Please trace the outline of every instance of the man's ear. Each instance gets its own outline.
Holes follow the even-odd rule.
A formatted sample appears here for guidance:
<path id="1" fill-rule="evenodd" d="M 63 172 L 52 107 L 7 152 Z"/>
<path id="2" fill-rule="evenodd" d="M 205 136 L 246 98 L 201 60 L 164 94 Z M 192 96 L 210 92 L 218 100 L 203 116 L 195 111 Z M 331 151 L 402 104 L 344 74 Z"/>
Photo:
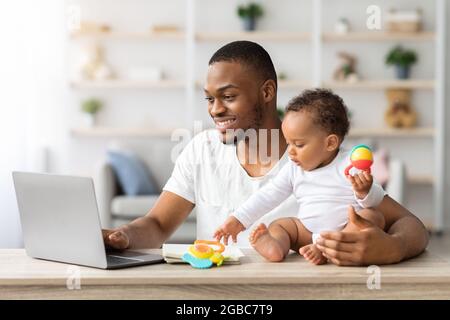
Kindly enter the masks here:
<path id="1" fill-rule="evenodd" d="M 269 79 L 264 82 L 261 88 L 262 94 L 263 99 L 265 103 L 268 103 L 272 101 L 276 96 L 276 84 L 274 80 Z"/>
<path id="2" fill-rule="evenodd" d="M 329 151 L 333 151 L 337 149 L 339 147 L 340 139 L 336 134 L 330 134 L 326 139 L 326 150 Z"/>

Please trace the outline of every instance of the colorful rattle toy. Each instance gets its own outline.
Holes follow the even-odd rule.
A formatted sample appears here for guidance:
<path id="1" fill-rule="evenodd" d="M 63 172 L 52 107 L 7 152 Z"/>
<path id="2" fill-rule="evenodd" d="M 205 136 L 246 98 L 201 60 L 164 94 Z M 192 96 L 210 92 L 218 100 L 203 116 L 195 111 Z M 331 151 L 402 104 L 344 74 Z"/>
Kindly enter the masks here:
<path id="1" fill-rule="evenodd" d="M 189 263 L 192 267 L 201 269 L 213 267 L 211 266 L 216 263 L 217 266 L 221 266 L 224 260 L 222 253 L 225 249 L 224 245 L 218 241 L 200 240 L 196 240 L 193 245 L 189 247 L 187 252 L 182 256 L 182 260 Z M 219 246 L 219 249 L 215 250 L 209 245 Z"/>
<path id="2" fill-rule="evenodd" d="M 372 150 L 367 146 L 363 144 L 361 144 L 356 146 L 351 150 L 350 157 L 351 164 L 345 169 L 345 176 L 349 175 L 349 172 L 352 167 L 354 167 L 360 170 L 364 170 L 369 172 L 370 174 L 370 168 L 373 163 L 373 159 Z"/>

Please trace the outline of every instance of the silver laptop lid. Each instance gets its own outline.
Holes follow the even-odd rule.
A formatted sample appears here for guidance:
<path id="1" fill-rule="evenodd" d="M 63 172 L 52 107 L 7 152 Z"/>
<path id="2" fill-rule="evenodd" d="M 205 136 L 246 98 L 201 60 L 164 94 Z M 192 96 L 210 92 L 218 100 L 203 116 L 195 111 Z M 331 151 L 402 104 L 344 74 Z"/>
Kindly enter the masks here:
<path id="1" fill-rule="evenodd" d="M 13 172 L 13 177 L 23 233 L 25 246 L 27 254 L 32 257 L 101 268 L 106 268 L 107 264 L 93 182 L 91 178 L 20 172 Z"/>

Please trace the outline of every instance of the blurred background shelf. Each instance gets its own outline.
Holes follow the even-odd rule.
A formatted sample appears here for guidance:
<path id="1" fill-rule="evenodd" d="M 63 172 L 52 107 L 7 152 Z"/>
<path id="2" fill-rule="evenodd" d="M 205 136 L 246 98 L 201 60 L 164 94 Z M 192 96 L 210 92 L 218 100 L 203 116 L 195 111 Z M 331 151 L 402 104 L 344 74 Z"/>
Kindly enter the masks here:
<path id="1" fill-rule="evenodd" d="M 311 38 L 311 34 L 302 32 L 280 32 L 258 31 L 252 32 L 200 32 L 196 33 L 195 37 L 197 41 L 227 41 L 244 40 L 242 39 L 253 41 L 296 41 L 300 42 L 305 41 L 309 41 Z"/>
<path id="2" fill-rule="evenodd" d="M 370 32 L 350 32 L 345 34 L 331 33 L 323 33 L 322 37 L 323 41 L 328 42 L 351 41 L 365 42 L 386 41 L 431 41 L 435 39 L 435 32 L 430 32 L 424 31 L 415 33 L 397 32 L 368 31 Z"/>
<path id="3" fill-rule="evenodd" d="M 102 127 L 87 128 L 75 128 L 71 131 L 74 136 L 96 137 L 101 136 L 105 137 L 124 136 L 146 136 L 150 137 L 159 136 L 163 136 L 170 137 L 171 133 L 177 128 L 161 129 L 153 129 L 145 127 L 128 127 L 124 128 L 106 127 Z M 434 133 L 434 128 L 400 129 L 378 128 L 355 128 L 350 131 L 349 138 L 374 138 L 378 137 L 383 138 L 417 138 L 421 137 L 425 138 L 432 137 Z M 420 181 L 427 180 L 422 176 L 412 180 Z"/>
<path id="4" fill-rule="evenodd" d="M 420 89 L 429 90 L 434 89 L 435 85 L 435 80 L 422 80 L 410 79 L 408 80 L 361 80 L 357 82 L 349 83 L 350 82 L 327 81 L 323 82 L 323 87 L 334 89 L 373 89 L 373 90 L 394 88 L 409 89 Z"/>
<path id="5" fill-rule="evenodd" d="M 435 128 L 422 128 L 400 129 L 386 128 L 355 128 L 350 130 L 349 135 L 350 138 L 373 138 L 377 137 L 382 138 L 429 138 L 434 136 L 435 132 Z"/>
<path id="6" fill-rule="evenodd" d="M 407 179 L 408 183 L 418 185 L 433 185 L 433 184 L 435 181 L 434 177 L 431 175 L 409 175 Z"/>
<path id="7" fill-rule="evenodd" d="M 278 80 L 278 87 L 284 89 L 295 89 L 302 90 L 307 88 L 311 88 L 313 84 L 312 81 L 306 80 Z M 204 85 L 204 81 L 197 81 L 196 84 L 197 89 L 201 89 L 203 90 Z"/>
<path id="8" fill-rule="evenodd" d="M 150 81 L 124 80 L 117 80 L 112 80 L 97 81 L 81 80 L 75 80 L 70 82 L 71 87 L 75 89 L 180 89 L 185 87 L 185 83 L 182 81 L 172 80 Z"/>
<path id="9" fill-rule="evenodd" d="M 170 138 L 175 128 L 167 129 L 165 128 L 161 129 L 145 127 L 95 127 L 93 128 L 75 128 L 71 130 L 71 134 L 76 137 L 93 138 L 109 138 L 120 137 L 124 138 L 143 137 L 166 138 Z"/>
<path id="10" fill-rule="evenodd" d="M 288 89 L 302 89 L 311 88 L 313 85 L 312 81 L 304 80 L 278 80 L 278 84 L 279 88 Z"/>
<path id="11" fill-rule="evenodd" d="M 182 40 L 186 37 L 185 33 L 180 31 L 174 32 L 126 32 L 113 31 L 109 32 L 92 32 L 78 33 L 74 33 L 70 35 L 71 39 L 76 40 L 134 40 Z"/>

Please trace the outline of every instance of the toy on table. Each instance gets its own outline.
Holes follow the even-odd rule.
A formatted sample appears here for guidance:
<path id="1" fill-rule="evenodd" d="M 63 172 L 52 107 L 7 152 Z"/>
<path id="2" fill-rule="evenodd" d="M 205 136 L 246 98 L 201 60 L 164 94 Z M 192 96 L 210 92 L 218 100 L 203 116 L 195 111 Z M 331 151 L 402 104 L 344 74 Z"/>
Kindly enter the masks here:
<path id="1" fill-rule="evenodd" d="M 354 167 L 360 170 L 368 171 L 370 174 L 370 168 L 373 163 L 373 156 L 371 148 L 363 144 L 361 144 L 354 147 L 353 148 L 350 153 L 350 158 L 351 164 L 345 168 L 345 175 L 348 176 L 350 169 Z"/>
<path id="2" fill-rule="evenodd" d="M 200 240 L 196 240 L 193 245 L 189 247 L 187 252 L 182 256 L 182 260 L 189 263 L 192 267 L 202 269 L 212 267 L 214 263 L 218 266 L 221 266 L 224 260 L 222 253 L 225 249 L 224 245 L 218 241 Z M 212 246 L 218 246 L 219 248 L 215 250 Z"/>

